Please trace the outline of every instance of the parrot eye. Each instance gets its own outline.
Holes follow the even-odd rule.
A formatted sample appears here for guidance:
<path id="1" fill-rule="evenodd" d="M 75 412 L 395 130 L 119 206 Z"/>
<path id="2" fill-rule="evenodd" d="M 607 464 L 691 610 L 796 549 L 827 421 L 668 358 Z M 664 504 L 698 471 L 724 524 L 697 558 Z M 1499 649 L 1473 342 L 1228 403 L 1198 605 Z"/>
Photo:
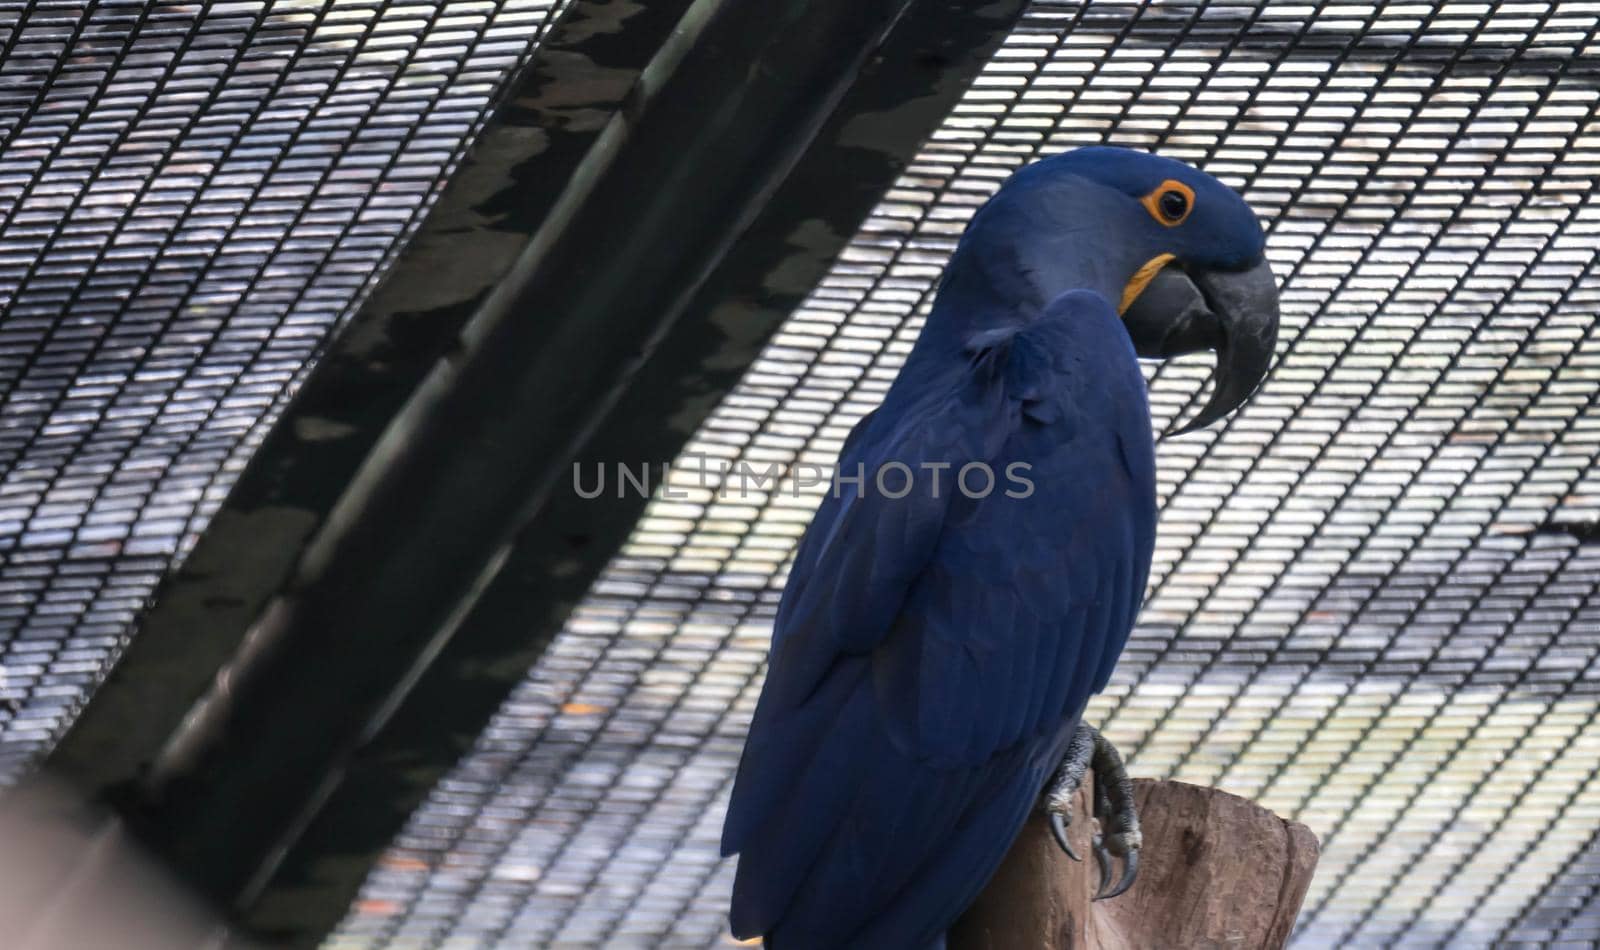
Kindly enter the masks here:
<path id="1" fill-rule="evenodd" d="M 1168 179 L 1141 200 L 1149 213 L 1165 226 L 1173 227 L 1180 224 L 1187 218 L 1193 207 L 1194 193 L 1186 184 Z"/>

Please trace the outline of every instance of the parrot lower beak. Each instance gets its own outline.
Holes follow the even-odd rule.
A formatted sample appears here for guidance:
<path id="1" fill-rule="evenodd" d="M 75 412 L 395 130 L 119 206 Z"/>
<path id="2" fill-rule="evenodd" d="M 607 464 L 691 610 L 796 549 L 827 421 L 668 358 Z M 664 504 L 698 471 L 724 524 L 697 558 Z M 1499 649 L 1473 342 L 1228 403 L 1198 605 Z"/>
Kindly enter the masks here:
<path id="1" fill-rule="evenodd" d="M 1211 349 L 1217 353 L 1211 397 L 1194 419 L 1173 434 L 1182 434 L 1209 425 L 1238 408 L 1253 394 L 1269 370 L 1275 349 L 1279 316 L 1277 285 L 1266 261 L 1246 270 L 1189 271 L 1175 264 L 1162 268 L 1122 315 L 1139 357 L 1166 359 Z"/>

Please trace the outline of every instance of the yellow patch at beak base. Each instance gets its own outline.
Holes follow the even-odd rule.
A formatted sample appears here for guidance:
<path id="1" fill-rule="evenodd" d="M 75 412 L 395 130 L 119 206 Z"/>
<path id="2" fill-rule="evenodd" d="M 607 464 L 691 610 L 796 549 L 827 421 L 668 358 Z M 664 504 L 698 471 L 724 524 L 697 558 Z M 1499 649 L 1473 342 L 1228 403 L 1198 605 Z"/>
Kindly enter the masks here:
<path id="1" fill-rule="evenodd" d="M 1174 259 L 1175 255 L 1168 253 L 1156 256 L 1141 266 L 1125 285 L 1118 308 L 1119 315 L 1124 314 L 1163 267 Z"/>

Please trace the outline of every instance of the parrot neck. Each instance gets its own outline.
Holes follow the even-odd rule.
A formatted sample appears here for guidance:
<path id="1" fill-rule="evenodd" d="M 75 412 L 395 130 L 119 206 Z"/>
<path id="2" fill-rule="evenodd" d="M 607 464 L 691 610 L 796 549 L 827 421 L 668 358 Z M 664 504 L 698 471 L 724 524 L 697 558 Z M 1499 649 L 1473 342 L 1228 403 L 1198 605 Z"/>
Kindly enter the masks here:
<path id="1" fill-rule="evenodd" d="M 1001 253 L 957 253 L 948 267 L 933 309 L 944 323 L 963 324 L 969 332 L 1030 321 L 1058 296 L 1073 290 L 1089 291 L 1103 298 L 1114 308 L 1119 304 L 1124 287 L 1148 257 L 1117 246 L 1086 230 L 1056 235 L 1053 240 L 1004 249 Z"/>
<path id="2" fill-rule="evenodd" d="M 1143 211 L 1129 197 L 1081 178 L 1032 176 L 1013 180 L 976 212 L 945 271 L 932 310 L 889 398 L 913 398 L 920 390 L 945 386 L 950 374 L 964 372 L 970 360 L 968 343 L 976 333 L 1030 323 L 1057 297 L 1071 290 L 1086 290 L 1104 298 L 1112 309 L 1119 305 L 1124 287 L 1140 267 L 1163 250 L 1149 246 L 1150 234 L 1141 227 Z"/>
<path id="3" fill-rule="evenodd" d="M 984 204 L 974 216 L 948 266 L 923 336 L 940 349 L 959 353 L 972 333 L 1030 322 L 1055 298 L 1071 290 L 1085 290 L 1103 297 L 1114 309 L 1120 303 L 1123 289 L 1140 267 L 1163 250 L 1151 247 L 1141 208 L 1125 195 L 1076 176 L 1032 176 L 1014 180 Z"/>
<path id="4" fill-rule="evenodd" d="M 929 350 L 929 355 L 954 356 L 964 353 L 970 336 L 987 330 L 1026 324 L 1038 316 L 1052 300 L 1069 291 L 1086 290 L 1103 298 L 1115 309 L 1130 278 L 1154 253 L 1147 255 L 1127 241 L 1119 241 L 1099 226 L 1069 230 L 1055 229 L 1044 239 L 1006 240 L 1010 235 L 984 233 L 968 234 L 950 261 L 916 350 Z"/>

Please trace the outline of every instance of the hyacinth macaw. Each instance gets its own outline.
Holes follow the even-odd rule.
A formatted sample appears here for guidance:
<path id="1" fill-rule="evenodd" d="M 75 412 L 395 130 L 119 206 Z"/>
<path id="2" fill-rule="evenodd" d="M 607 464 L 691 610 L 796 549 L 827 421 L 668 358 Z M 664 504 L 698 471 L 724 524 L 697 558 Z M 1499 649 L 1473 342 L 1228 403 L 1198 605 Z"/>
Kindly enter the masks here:
<path id="1" fill-rule="evenodd" d="M 799 546 L 776 619 L 767 677 L 753 720 L 723 831 L 723 852 L 740 855 L 730 915 L 733 933 L 779 948 L 935 948 L 991 876 L 1035 806 L 1050 812 L 1062 846 L 1071 797 L 1088 769 L 1096 772 L 1103 898 L 1122 892 L 1136 874 L 1139 831 L 1121 758 L 1081 717 L 1088 699 L 1106 685 L 1143 598 L 1156 532 L 1153 430 L 1137 357 L 1164 358 L 1210 349 L 1218 355 L 1211 396 L 1188 429 L 1228 414 L 1252 394 L 1270 365 L 1277 333 L 1277 294 L 1258 221 L 1241 197 L 1215 179 L 1178 161 L 1127 149 L 1093 146 L 1046 159 L 1016 172 L 972 218 L 944 274 L 926 326 L 885 399 L 845 440 L 837 478 Z M 1110 855 L 1124 859 L 1122 879 L 1111 882 Z"/>

